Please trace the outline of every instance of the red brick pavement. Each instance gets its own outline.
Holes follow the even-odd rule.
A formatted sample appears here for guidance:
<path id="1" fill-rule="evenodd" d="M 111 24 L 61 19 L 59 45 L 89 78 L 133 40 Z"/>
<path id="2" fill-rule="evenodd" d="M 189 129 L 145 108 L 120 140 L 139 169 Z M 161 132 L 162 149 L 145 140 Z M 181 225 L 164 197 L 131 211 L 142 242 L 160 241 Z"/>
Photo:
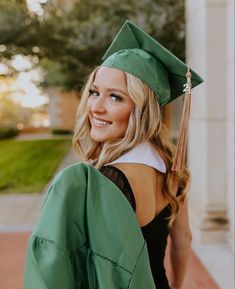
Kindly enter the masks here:
<path id="1" fill-rule="evenodd" d="M 0 236 L 0 289 L 21 289 L 23 281 L 24 263 L 25 254 L 27 243 L 28 237 L 30 233 L 1 233 Z"/>
<path id="2" fill-rule="evenodd" d="M 25 253 L 27 244 L 27 240 L 30 233 L 0 233 L 0 289 L 22 289 L 23 279 L 24 265 Z M 190 259 L 187 273 L 186 278 L 183 289 L 219 289 L 219 288 L 210 276 L 202 264 L 194 253 L 192 252 Z"/>

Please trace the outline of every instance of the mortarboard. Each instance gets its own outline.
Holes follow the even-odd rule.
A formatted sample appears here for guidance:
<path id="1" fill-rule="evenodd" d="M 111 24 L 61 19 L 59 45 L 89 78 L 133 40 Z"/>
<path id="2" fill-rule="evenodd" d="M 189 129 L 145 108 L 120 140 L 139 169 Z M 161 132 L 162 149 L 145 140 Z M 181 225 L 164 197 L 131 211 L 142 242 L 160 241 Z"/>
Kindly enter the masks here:
<path id="1" fill-rule="evenodd" d="M 172 101 L 179 96 L 183 94 L 183 86 L 186 81 L 185 75 L 187 71 L 187 66 L 179 59 L 162 45 L 132 22 L 127 20 L 121 28 L 102 58 L 103 62 L 101 65 L 120 69 L 133 75 L 140 79 L 150 87 L 154 91 L 158 98 L 159 105 L 162 106 Z M 191 77 L 192 87 L 193 87 L 199 84 L 203 81 L 201 77 L 193 71 L 191 70 Z"/>
<path id="2" fill-rule="evenodd" d="M 172 101 L 186 92 L 180 134 L 178 141 L 176 154 L 172 169 L 173 170 L 178 171 L 183 168 L 187 137 L 188 124 L 189 118 L 191 98 L 191 88 L 196 86 L 204 81 L 197 73 L 192 70 L 184 63 L 157 41 L 128 19 L 123 25 L 107 50 L 102 58 L 103 63 L 100 65 L 119 69 L 135 76 L 140 79 L 154 91 L 157 97 L 157 101 L 161 107 Z"/>

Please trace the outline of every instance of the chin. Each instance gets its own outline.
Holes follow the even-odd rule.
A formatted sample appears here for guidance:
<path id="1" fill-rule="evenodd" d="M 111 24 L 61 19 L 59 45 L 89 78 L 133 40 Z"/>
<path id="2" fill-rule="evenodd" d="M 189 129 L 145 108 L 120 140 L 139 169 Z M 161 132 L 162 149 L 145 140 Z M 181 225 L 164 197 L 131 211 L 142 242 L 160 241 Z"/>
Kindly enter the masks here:
<path id="1" fill-rule="evenodd" d="M 114 136 L 113 137 L 109 136 L 111 137 L 106 137 L 91 135 L 91 139 L 96 142 L 100 143 L 104 143 L 110 141 L 120 138 L 121 137 L 116 136 L 118 137 Z"/>
<path id="2" fill-rule="evenodd" d="M 104 137 L 93 135 L 91 134 L 90 136 L 93 141 L 100 143 L 102 143 L 108 140 L 109 139 Z"/>
<path id="3" fill-rule="evenodd" d="M 107 141 L 108 140 L 97 138 L 92 138 L 92 140 L 98 143 L 103 143 Z"/>
<path id="4" fill-rule="evenodd" d="M 97 133 L 97 135 L 94 131 L 92 132 L 91 130 L 90 135 L 91 139 L 96 142 L 101 143 L 107 142 L 110 141 L 117 139 L 123 138 L 124 136 L 124 135 L 120 133 L 121 134 L 108 134 L 104 135 L 106 134 L 101 134 Z"/>

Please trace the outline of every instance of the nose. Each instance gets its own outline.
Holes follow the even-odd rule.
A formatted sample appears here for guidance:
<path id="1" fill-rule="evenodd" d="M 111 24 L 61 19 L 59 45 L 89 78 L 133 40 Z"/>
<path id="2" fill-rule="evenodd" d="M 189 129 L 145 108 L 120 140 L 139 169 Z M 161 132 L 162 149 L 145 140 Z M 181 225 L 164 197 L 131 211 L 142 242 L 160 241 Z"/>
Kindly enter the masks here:
<path id="1" fill-rule="evenodd" d="M 105 97 L 101 95 L 100 96 L 92 101 L 91 110 L 94 113 L 104 113 L 106 110 L 105 101 Z"/>

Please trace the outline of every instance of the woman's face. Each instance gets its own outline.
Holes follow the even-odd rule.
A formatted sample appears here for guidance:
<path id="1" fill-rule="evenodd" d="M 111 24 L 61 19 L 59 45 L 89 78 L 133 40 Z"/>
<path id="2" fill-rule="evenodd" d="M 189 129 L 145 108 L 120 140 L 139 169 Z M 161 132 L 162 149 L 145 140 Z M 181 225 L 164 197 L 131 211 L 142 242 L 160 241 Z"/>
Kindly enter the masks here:
<path id="1" fill-rule="evenodd" d="M 128 124 L 130 114 L 134 106 L 134 104 L 127 92 L 126 79 L 124 72 L 120 70 L 103 66 L 97 70 L 94 81 L 90 90 L 90 94 L 87 105 L 88 107 L 88 114 L 91 125 L 91 129 L 90 134 L 92 139 L 97 142 L 104 142 L 124 137 Z"/>

